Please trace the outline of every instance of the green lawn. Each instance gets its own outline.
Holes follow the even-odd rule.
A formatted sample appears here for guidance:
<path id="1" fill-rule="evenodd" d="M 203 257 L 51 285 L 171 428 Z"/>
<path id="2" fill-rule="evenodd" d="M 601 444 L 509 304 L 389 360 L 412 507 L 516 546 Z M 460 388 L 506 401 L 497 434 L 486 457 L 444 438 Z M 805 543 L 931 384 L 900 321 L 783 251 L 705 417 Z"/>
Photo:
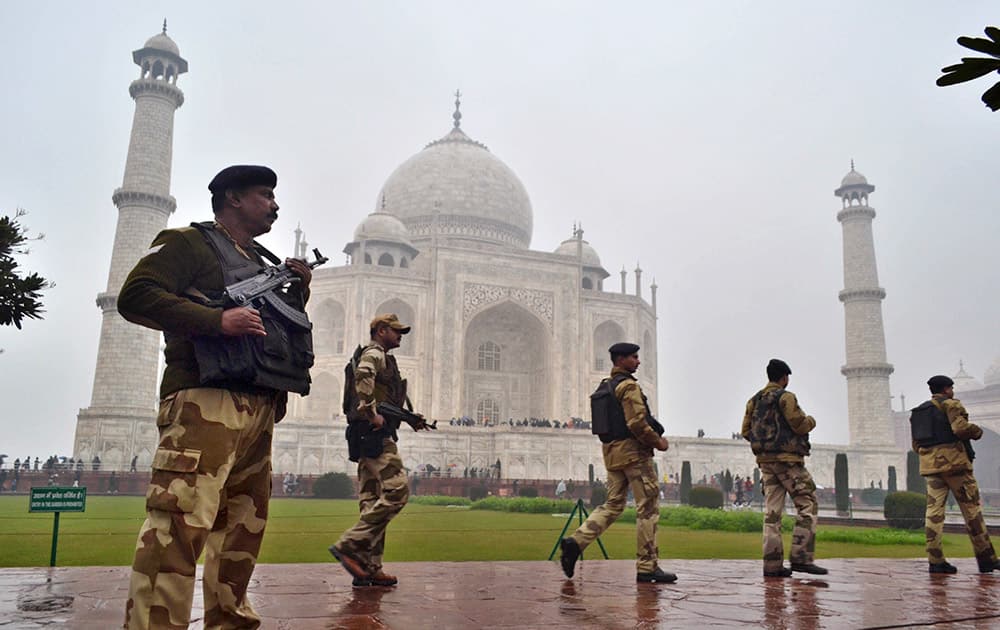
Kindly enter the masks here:
<path id="1" fill-rule="evenodd" d="M 538 560 L 547 558 L 566 519 L 545 514 L 510 513 L 410 504 L 389 527 L 385 560 L 396 561 Z M 138 530 L 144 517 L 142 497 L 90 496 L 85 514 L 66 513 L 61 516 L 58 557 L 58 565 L 130 565 Z M 331 562 L 327 547 L 357 519 L 357 506 L 355 501 L 276 498 L 271 502 L 271 513 L 260 559 L 264 563 Z M 26 496 L 1 496 L 0 501 L 0 567 L 43 566 L 48 564 L 53 518 L 52 514 L 28 514 Z M 711 558 L 755 559 L 760 557 L 761 534 L 698 530 L 661 526 L 658 536 L 662 558 L 706 559 Z M 817 557 L 923 557 L 922 543 L 878 545 L 823 541 L 839 529 L 820 527 Z M 631 559 L 635 554 L 634 524 L 618 523 L 601 537 L 612 559 Z M 951 557 L 971 557 L 971 545 L 965 535 L 945 535 L 945 551 Z M 586 557 L 599 557 L 596 545 L 587 550 Z"/>

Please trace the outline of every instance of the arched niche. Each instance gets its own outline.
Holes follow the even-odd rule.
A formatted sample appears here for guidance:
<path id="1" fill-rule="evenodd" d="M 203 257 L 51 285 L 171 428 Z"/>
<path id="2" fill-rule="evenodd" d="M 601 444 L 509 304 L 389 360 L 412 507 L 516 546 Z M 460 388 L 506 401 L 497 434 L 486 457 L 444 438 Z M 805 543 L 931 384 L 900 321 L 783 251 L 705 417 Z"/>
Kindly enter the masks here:
<path id="1" fill-rule="evenodd" d="M 411 326 L 411 331 L 402 337 L 400 346 L 392 352 L 399 356 L 414 356 L 416 353 L 416 335 L 420 332 L 414 328 L 416 319 L 414 310 L 408 303 L 401 299 L 394 298 L 383 303 L 377 307 L 375 314 L 395 313 L 400 321 L 405 325 Z"/>
<path id="2" fill-rule="evenodd" d="M 597 326 L 594 331 L 593 338 L 593 363 L 592 367 L 594 371 L 603 372 L 609 372 L 611 368 L 610 358 L 608 352 L 608 348 L 616 343 L 626 341 L 624 330 L 621 325 L 614 321 L 610 320 L 606 320 Z"/>
<path id="3" fill-rule="evenodd" d="M 548 385 L 551 381 L 551 375 L 547 373 L 546 362 L 536 358 L 548 355 L 550 333 L 542 321 L 524 308 L 511 302 L 502 302 L 479 313 L 467 324 L 463 346 L 463 394 L 462 413 L 474 418 L 480 401 L 490 397 L 499 403 L 499 419 L 543 418 L 550 415 Z M 499 347 L 500 357 L 511 357 L 501 361 L 498 370 L 480 369 L 479 348 L 490 342 Z"/>
<path id="4" fill-rule="evenodd" d="M 312 310 L 311 317 L 314 326 L 313 331 L 313 339 L 315 350 L 318 354 L 343 354 L 345 350 L 345 311 L 343 306 L 335 300 L 327 298 Z"/>
<path id="5" fill-rule="evenodd" d="M 378 260 L 378 265 L 380 266 L 395 267 L 395 262 L 391 254 L 387 253 L 383 253 Z"/>

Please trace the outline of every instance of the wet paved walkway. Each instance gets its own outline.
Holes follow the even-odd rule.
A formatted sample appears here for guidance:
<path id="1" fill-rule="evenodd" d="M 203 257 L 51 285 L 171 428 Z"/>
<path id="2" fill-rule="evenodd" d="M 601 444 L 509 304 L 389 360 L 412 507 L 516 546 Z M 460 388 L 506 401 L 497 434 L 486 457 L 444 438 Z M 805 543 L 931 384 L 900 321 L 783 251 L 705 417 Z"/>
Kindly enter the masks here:
<path id="1" fill-rule="evenodd" d="M 668 586 L 636 585 L 632 561 L 583 560 L 574 579 L 566 580 L 554 562 L 393 563 L 386 567 L 401 579 L 397 588 L 352 589 L 347 574 L 336 564 L 261 565 L 249 590 L 255 606 L 264 619 L 263 629 L 421 629 L 566 628 L 582 629 L 671 628 L 771 628 L 778 629 L 939 627 L 954 630 L 968 628 L 1000 628 L 1000 573 L 979 575 L 973 559 L 954 560 L 961 573 L 954 576 L 928 576 L 924 560 L 847 559 L 822 561 L 832 572 L 823 579 L 761 577 L 759 561 L 686 560 L 664 563 L 665 567 L 680 574 L 678 583 Z M 0 569 L 0 628 L 35 628 L 110 629 L 120 626 L 129 570 L 123 567 L 81 567 L 77 568 Z M 201 628 L 199 607 L 192 628 Z"/>

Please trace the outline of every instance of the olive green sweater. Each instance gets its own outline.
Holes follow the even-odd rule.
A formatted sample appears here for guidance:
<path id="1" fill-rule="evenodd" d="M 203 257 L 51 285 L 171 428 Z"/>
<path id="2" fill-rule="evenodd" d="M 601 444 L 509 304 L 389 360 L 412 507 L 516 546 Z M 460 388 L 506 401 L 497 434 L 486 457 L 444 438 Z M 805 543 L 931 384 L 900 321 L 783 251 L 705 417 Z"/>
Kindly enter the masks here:
<path id="1" fill-rule="evenodd" d="M 181 389 L 201 386 L 191 337 L 195 335 L 221 335 L 222 308 L 205 306 L 184 295 L 185 291 L 193 288 L 208 296 L 218 297 L 224 289 L 222 271 L 219 261 L 201 233 L 192 226 L 161 231 L 154 240 L 148 253 L 142 257 L 130 273 L 120 291 L 117 304 L 119 313 L 131 322 L 164 332 L 166 366 L 160 389 L 161 398 Z"/>

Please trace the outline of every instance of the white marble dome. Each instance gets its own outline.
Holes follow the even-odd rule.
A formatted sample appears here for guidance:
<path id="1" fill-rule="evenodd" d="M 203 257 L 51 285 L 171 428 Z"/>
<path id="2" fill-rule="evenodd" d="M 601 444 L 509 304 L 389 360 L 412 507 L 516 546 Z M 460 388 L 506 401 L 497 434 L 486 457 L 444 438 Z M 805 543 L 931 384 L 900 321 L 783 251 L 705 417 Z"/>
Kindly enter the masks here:
<path id="1" fill-rule="evenodd" d="M 179 57 L 179 49 L 175 42 L 164 32 L 155 35 L 147 40 L 144 45 L 144 48 L 150 48 L 168 52 Z"/>
<path id="2" fill-rule="evenodd" d="M 581 253 L 583 265 L 589 267 L 602 268 L 601 262 L 598 253 L 585 239 L 582 243 Z M 567 256 L 577 257 L 577 239 L 571 238 L 562 242 L 554 252 L 554 253 Z"/>
<path id="3" fill-rule="evenodd" d="M 533 225 L 533 214 L 528 194 L 517 175 L 482 144 L 471 139 L 456 125 L 446 136 L 429 144 L 421 151 L 404 162 L 389 176 L 378 196 L 377 207 L 399 218 L 414 240 L 430 238 L 434 234 L 443 238 L 492 243 L 526 249 L 530 244 Z"/>
<path id="4" fill-rule="evenodd" d="M 385 212 L 378 211 L 370 214 L 359 224 L 354 233 L 354 241 L 369 240 L 380 240 L 410 244 L 409 236 L 406 228 L 398 218 Z"/>
<path id="5" fill-rule="evenodd" d="M 964 365 L 960 361 L 960 370 L 953 377 L 955 392 L 964 392 L 982 389 L 984 385 L 967 373 L 964 369 Z"/>

